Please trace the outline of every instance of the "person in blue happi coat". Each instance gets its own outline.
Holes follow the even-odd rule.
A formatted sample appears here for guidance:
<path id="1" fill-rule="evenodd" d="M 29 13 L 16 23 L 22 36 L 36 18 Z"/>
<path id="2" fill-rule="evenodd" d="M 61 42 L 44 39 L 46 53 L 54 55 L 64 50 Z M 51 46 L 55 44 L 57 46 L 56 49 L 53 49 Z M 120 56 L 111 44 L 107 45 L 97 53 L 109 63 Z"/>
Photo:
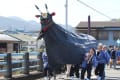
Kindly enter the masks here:
<path id="1" fill-rule="evenodd" d="M 91 78 L 91 73 L 93 65 L 95 68 L 97 64 L 96 63 L 96 56 L 95 49 L 93 48 L 91 48 L 84 58 L 84 61 L 82 63 L 81 76 L 81 80 L 84 80 L 85 73 L 87 70 L 87 76 L 86 80 L 90 80 Z"/>
<path id="2" fill-rule="evenodd" d="M 50 66 L 48 62 L 48 57 L 46 51 L 46 50 L 45 48 L 42 54 L 43 63 L 44 69 L 44 76 L 49 76 L 47 75 L 52 76 L 53 76 L 53 73 L 51 72 L 53 72 L 51 67 Z"/>
<path id="3" fill-rule="evenodd" d="M 120 64 L 120 51 L 118 47 L 116 47 L 116 64 Z"/>
<path id="4" fill-rule="evenodd" d="M 108 64 L 109 64 L 110 58 L 110 56 L 107 50 L 106 49 L 106 45 L 103 45 L 101 48 L 101 50 L 99 50 L 99 54 L 97 54 L 96 58 L 97 62 L 97 66 L 95 70 L 95 75 L 99 76 L 98 77 L 98 79 L 96 80 L 104 80 L 105 76 L 105 65 Z"/>

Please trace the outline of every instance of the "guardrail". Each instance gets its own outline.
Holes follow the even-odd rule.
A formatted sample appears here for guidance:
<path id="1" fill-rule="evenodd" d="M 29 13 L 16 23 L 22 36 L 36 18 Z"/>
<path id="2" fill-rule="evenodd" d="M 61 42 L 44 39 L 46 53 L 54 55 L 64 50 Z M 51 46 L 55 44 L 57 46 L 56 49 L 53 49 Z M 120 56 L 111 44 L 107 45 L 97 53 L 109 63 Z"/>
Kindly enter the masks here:
<path id="1" fill-rule="evenodd" d="M 37 76 L 35 75 L 38 75 L 38 77 L 44 76 L 42 75 L 43 69 L 42 54 L 39 52 L 28 52 L 30 53 L 26 52 L 28 53 L 12 53 L 0 54 L 0 61 L 1 59 L 0 64 L 0 69 L 1 67 L 0 72 L 0 74 L 3 74 L 4 78 L 4 80 L 22 80 L 20 79 L 27 80 L 34 80 L 32 79 L 36 77 L 32 77 L 35 76 L 36 76 L 37 79 Z M 17 77 L 13 77 L 13 72 L 16 71 L 20 71 L 23 75 L 24 76 Z M 29 72 L 33 69 L 34 69 L 36 70 L 38 74 L 34 75 Z"/>

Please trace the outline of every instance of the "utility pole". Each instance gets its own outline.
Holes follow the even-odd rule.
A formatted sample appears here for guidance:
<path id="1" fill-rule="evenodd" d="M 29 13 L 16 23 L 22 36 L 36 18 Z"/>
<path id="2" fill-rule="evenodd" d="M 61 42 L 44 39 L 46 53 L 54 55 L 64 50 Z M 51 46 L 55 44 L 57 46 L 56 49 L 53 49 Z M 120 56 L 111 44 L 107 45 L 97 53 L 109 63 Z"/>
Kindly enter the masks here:
<path id="1" fill-rule="evenodd" d="M 65 9 L 65 21 L 66 29 L 68 29 L 68 0 L 66 0 Z"/>
<path id="2" fill-rule="evenodd" d="M 90 15 L 88 17 L 88 34 L 90 35 L 91 28 L 91 24 Z"/>

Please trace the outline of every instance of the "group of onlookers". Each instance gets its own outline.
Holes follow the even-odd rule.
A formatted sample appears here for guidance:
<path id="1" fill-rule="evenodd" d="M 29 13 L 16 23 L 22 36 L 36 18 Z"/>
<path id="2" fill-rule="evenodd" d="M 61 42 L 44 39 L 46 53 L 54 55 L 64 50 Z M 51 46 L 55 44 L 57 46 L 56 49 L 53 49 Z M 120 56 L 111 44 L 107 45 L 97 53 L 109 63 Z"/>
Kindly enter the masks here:
<path id="1" fill-rule="evenodd" d="M 78 72 L 80 71 L 76 71 L 80 69 L 80 68 L 77 68 L 81 65 L 76 64 L 78 65 L 73 65 L 71 66 L 70 75 L 71 76 L 74 76 L 73 75 L 74 73 L 71 75 L 71 73 L 72 72 L 74 72 L 75 72 L 76 77 L 80 78 L 82 80 L 91 80 L 91 76 L 92 70 L 93 68 L 94 73 L 97 77 L 97 80 L 105 80 L 105 68 L 106 64 L 108 67 L 109 65 L 111 69 L 113 65 L 114 70 L 115 68 L 116 70 L 116 64 L 119 64 L 120 62 L 120 52 L 118 47 L 116 46 L 110 46 L 106 47 L 108 46 L 102 44 L 98 44 L 98 45 L 97 49 L 93 48 L 90 49 L 88 53 L 85 54 L 84 59 L 82 63 L 81 67 L 80 75 Z M 85 74 L 87 71 L 87 76 Z M 80 76 L 77 75 L 79 74 Z M 86 76 L 86 78 L 84 77 Z"/>
<path id="2" fill-rule="evenodd" d="M 108 64 L 109 64 L 110 58 L 110 56 L 106 48 L 106 46 L 101 44 L 100 46 L 99 44 L 97 49 L 91 48 L 88 53 L 85 54 L 84 59 L 81 66 L 81 73 L 79 77 L 82 79 L 80 80 L 91 80 L 91 77 L 92 69 L 94 69 L 94 72 L 97 77 L 98 75 L 97 79 L 100 80 L 104 80 L 105 76 L 105 65 Z M 85 79 L 85 74 L 87 71 L 87 76 Z M 72 72 L 72 67 L 71 70 Z"/>
<path id="3" fill-rule="evenodd" d="M 85 54 L 84 59 L 81 65 L 79 64 L 69 64 L 66 66 L 68 70 L 67 69 L 68 73 L 67 71 L 67 77 L 70 76 L 68 77 L 73 77 L 74 75 L 78 78 L 82 80 L 91 80 L 91 78 L 92 70 L 93 70 L 95 75 L 97 76 L 97 80 L 105 80 L 105 68 L 106 64 L 108 67 L 109 65 L 111 69 L 113 65 L 114 70 L 116 68 L 116 64 L 120 63 L 119 62 L 118 60 L 120 60 L 120 52 L 118 47 L 112 46 L 107 47 L 107 46 L 102 44 L 98 44 L 98 45 L 97 49 L 93 48 L 90 49 L 89 52 Z M 42 55 L 44 64 L 44 72 L 46 77 L 47 75 L 47 69 L 48 71 L 48 72 L 51 76 L 52 74 L 53 76 L 51 68 L 49 66 L 46 53 L 44 51 L 43 53 L 43 57 Z M 87 71 L 87 77 L 85 74 Z"/>

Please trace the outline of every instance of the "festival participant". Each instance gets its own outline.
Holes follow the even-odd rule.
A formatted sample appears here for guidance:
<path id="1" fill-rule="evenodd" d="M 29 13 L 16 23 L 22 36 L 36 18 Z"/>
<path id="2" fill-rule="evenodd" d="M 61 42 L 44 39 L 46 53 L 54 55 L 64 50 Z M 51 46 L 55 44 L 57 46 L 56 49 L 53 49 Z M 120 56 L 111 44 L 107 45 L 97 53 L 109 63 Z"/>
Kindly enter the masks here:
<path id="1" fill-rule="evenodd" d="M 69 77 L 71 68 L 72 65 L 70 64 L 66 64 L 66 76 Z"/>
<path id="2" fill-rule="evenodd" d="M 105 65 L 108 64 L 109 64 L 110 58 L 109 54 L 106 49 L 106 46 L 104 44 L 99 52 L 99 55 L 98 53 L 96 57 L 97 63 L 98 63 L 95 71 L 95 75 L 99 76 L 98 77 L 98 80 L 104 80 L 105 76 Z M 100 47 L 100 46 L 99 45 L 99 47 Z"/>
<path id="3" fill-rule="evenodd" d="M 79 68 L 80 68 L 79 64 L 72 64 L 70 71 L 70 77 L 74 77 L 74 73 L 76 77 L 79 78 Z"/>
<path id="4" fill-rule="evenodd" d="M 84 60 L 82 64 L 81 75 L 81 79 L 84 80 L 85 73 L 87 70 L 87 79 L 85 80 L 90 80 L 91 78 L 91 76 L 92 66 L 96 67 L 96 55 L 95 50 L 96 49 L 92 48 L 90 50 L 86 55 Z"/>
<path id="5" fill-rule="evenodd" d="M 117 59 L 116 57 L 117 61 L 117 64 L 120 64 L 120 51 L 118 47 L 116 53 Z"/>
<path id="6" fill-rule="evenodd" d="M 45 48 L 42 54 L 43 64 L 44 68 L 44 72 L 45 80 L 47 80 L 48 75 L 49 76 L 53 76 L 51 67 L 49 66 L 48 61 L 48 57 L 46 53 L 46 52 Z"/>
<path id="7" fill-rule="evenodd" d="M 109 65 L 110 59 L 110 55 L 107 49 L 107 46 L 105 45 L 103 45 L 102 50 L 106 55 L 107 57 L 108 55 L 107 59 L 108 57 L 108 61 L 106 61 L 107 67 Z M 104 69 L 104 73 L 102 79 L 105 79 L 105 71 Z M 105 69 L 105 67 L 103 68 Z"/>
<path id="8" fill-rule="evenodd" d="M 110 67 L 111 69 L 113 65 L 114 69 L 116 68 L 117 56 L 118 52 L 117 54 L 118 48 L 119 47 L 114 46 L 114 48 L 111 52 L 111 62 Z"/>

